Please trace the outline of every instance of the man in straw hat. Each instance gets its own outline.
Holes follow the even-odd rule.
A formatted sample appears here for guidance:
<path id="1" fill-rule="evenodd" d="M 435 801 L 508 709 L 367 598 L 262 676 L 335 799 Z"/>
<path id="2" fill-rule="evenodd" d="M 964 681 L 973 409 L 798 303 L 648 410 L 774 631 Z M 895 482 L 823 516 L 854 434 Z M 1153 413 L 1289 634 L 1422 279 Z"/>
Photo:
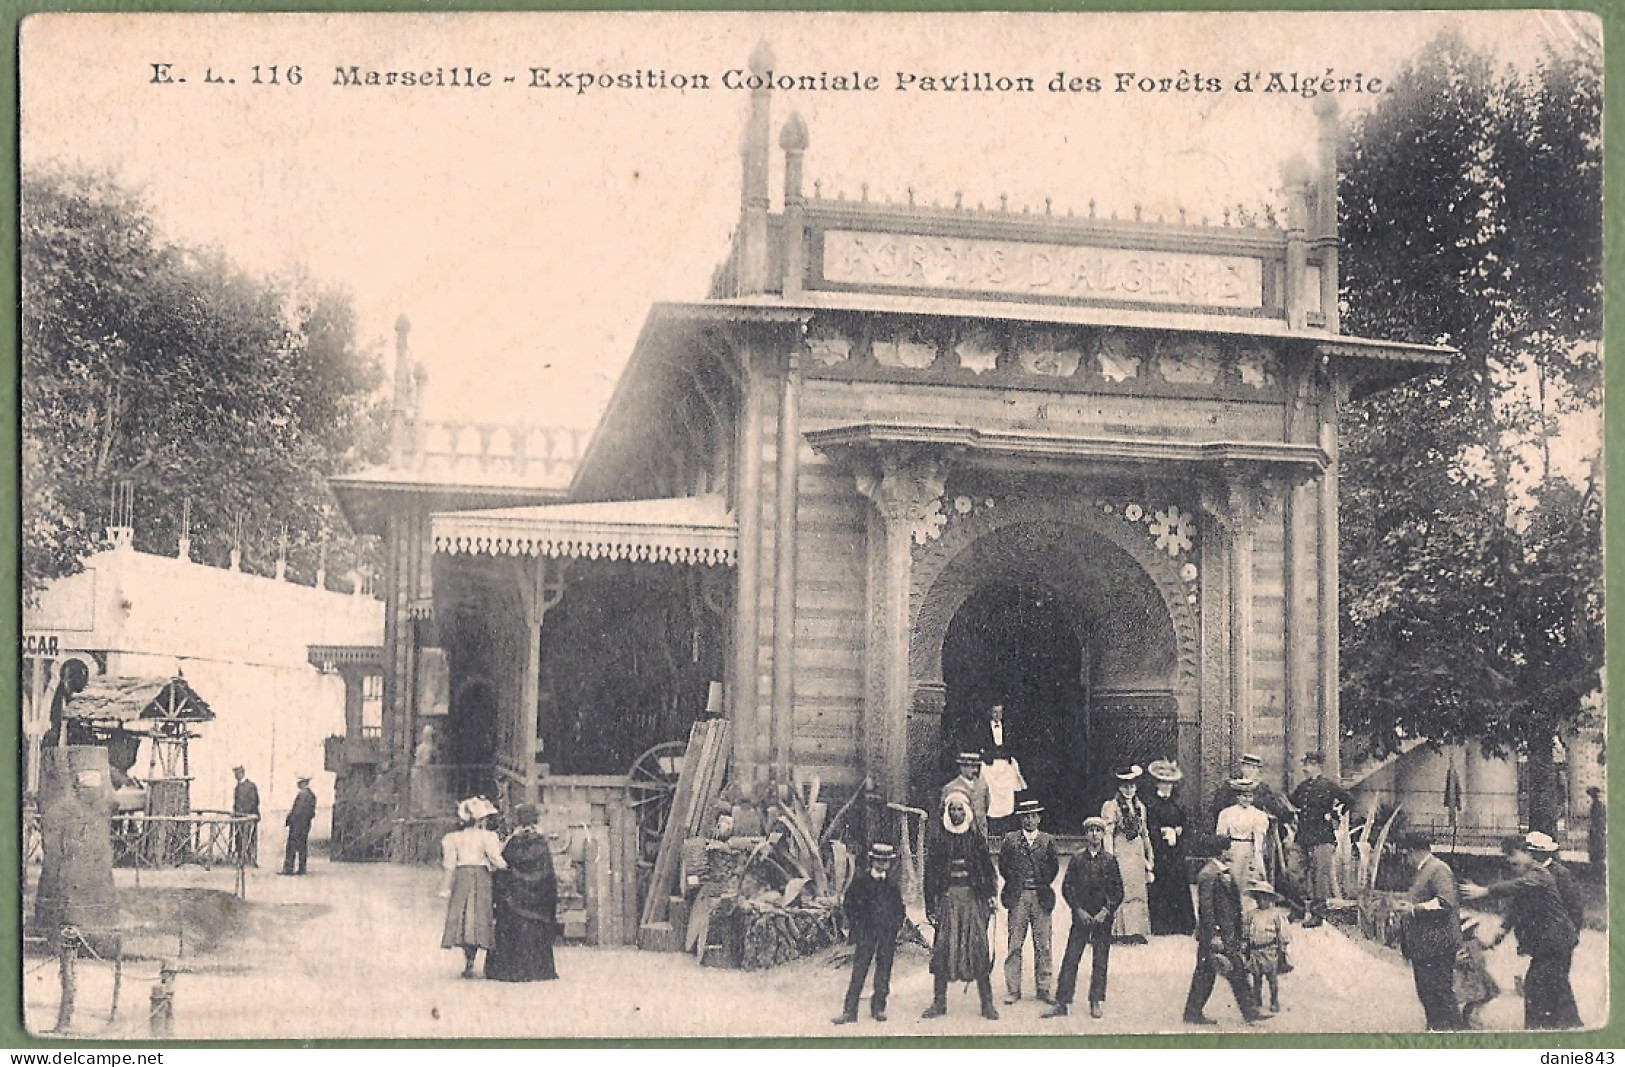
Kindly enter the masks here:
<path id="1" fill-rule="evenodd" d="M 311 778 L 307 775 L 301 775 L 296 778 L 298 789 L 293 803 L 285 819 L 285 825 L 288 830 L 283 868 L 279 873 L 283 875 L 303 875 L 307 873 L 309 833 L 316 814 L 317 799 L 310 787 Z"/>
<path id="2" fill-rule="evenodd" d="M 982 775 L 983 761 L 980 753 L 972 750 L 960 751 L 956 759 L 958 775 L 942 787 L 939 802 L 945 803 L 950 793 L 960 793 L 969 799 L 977 828 L 985 838 L 988 834 L 988 813 L 991 799 L 989 787 Z"/>
<path id="3" fill-rule="evenodd" d="M 1424 832 L 1414 831 L 1402 835 L 1396 845 L 1415 870 L 1408 889 L 1396 907 L 1403 920 L 1401 950 L 1411 964 L 1414 982 L 1429 1031 L 1455 1031 L 1465 1029 L 1465 1022 L 1454 992 L 1454 974 L 1461 936 L 1458 893 L 1455 875 L 1444 861 L 1432 854 L 1432 839 Z"/>
<path id="4" fill-rule="evenodd" d="M 1033 943 L 1035 985 L 1039 1001 L 1051 1003 L 1052 915 L 1055 902 L 1054 881 L 1059 872 L 1059 859 L 1052 836 L 1038 829 L 1045 809 L 1035 798 L 1020 800 L 1015 809 L 1021 827 L 1003 836 L 997 864 L 1003 883 L 1001 902 L 1009 914 L 1005 974 L 1008 1004 L 1015 1004 L 1022 996 L 1023 951 L 1029 929 Z"/>
<path id="5" fill-rule="evenodd" d="M 1061 893 L 1070 907 L 1072 922 L 1061 967 L 1055 1005 L 1042 1016 L 1048 1018 L 1067 1015 L 1075 993 L 1081 960 L 1086 947 L 1093 946 L 1092 972 L 1088 996 L 1091 1017 L 1101 1018 L 1106 994 L 1114 915 L 1123 902 L 1123 881 L 1118 861 L 1104 846 L 1107 824 L 1100 817 L 1091 817 L 1083 821 L 1083 847 L 1070 859 Z"/>
<path id="6" fill-rule="evenodd" d="M 1309 896 L 1305 929 L 1322 924 L 1326 901 L 1334 895 L 1334 877 L 1336 828 L 1343 812 L 1353 811 L 1353 800 L 1349 793 L 1340 786 L 1324 777 L 1324 756 L 1317 750 L 1303 756 L 1302 765 L 1305 777 L 1292 792 L 1290 800 L 1297 813 L 1297 842 L 1306 851 L 1309 862 Z"/>
<path id="7" fill-rule="evenodd" d="M 1229 842 L 1217 836 L 1199 835 L 1191 848 L 1191 853 L 1207 861 L 1197 877 L 1198 897 L 1196 944 L 1197 957 L 1184 1009 L 1183 1022 L 1193 1025 L 1215 1025 L 1217 1021 L 1204 1014 L 1218 975 L 1223 975 L 1229 983 L 1244 1021 L 1251 1025 L 1261 1019 L 1249 982 L 1244 959 L 1245 930 L 1240 889 L 1225 857 Z"/>
<path id="8" fill-rule="evenodd" d="M 861 995 L 872 961 L 875 968 L 870 1013 L 875 1022 L 884 1022 L 897 940 L 905 918 L 905 909 L 895 872 L 896 850 L 892 844 L 878 842 L 870 845 L 867 868 L 855 875 L 846 892 L 843 902 L 854 948 L 851 973 L 842 1013 L 831 1021 L 837 1025 L 856 1022 Z"/>
<path id="9" fill-rule="evenodd" d="M 1490 947 L 1494 947 L 1510 933 L 1516 934 L 1519 954 L 1531 957 L 1524 981 L 1525 1029 L 1574 1029 L 1582 1026 L 1570 982 L 1570 967 L 1578 935 L 1546 860 L 1539 857 L 1555 848 L 1548 834 L 1533 832 L 1527 835 L 1504 838 L 1501 848 L 1513 870 L 1513 877 L 1485 887 L 1468 884 L 1462 892 L 1470 900 L 1508 896 L 1511 905 L 1500 933 Z"/>

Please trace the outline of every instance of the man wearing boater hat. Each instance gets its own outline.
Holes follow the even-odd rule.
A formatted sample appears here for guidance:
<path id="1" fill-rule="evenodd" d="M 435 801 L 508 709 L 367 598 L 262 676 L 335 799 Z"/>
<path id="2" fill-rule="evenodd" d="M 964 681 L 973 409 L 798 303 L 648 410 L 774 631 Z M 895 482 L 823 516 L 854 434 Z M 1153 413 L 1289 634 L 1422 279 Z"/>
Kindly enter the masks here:
<path id="1" fill-rule="evenodd" d="M 885 1022 L 890 979 L 898 936 L 904 922 L 905 910 L 894 869 L 896 854 L 895 846 L 878 842 L 870 846 L 868 867 L 854 876 L 843 901 L 854 947 L 851 975 L 842 1013 L 831 1021 L 837 1025 L 856 1022 L 862 990 L 872 961 L 874 965 L 874 981 L 870 1012 L 874 1021 Z"/>
<path id="2" fill-rule="evenodd" d="M 983 761 L 980 752 L 968 750 L 959 753 L 957 757 L 958 775 L 942 787 L 938 804 L 945 804 L 950 793 L 961 793 L 969 799 L 977 829 L 985 838 L 988 833 L 988 814 L 991 800 L 988 784 L 982 777 Z"/>
<path id="3" fill-rule="evenodd" d="M 998 867 L 1003 883 L 1001 902 L 1007 911 L 1008 931 L 1005 970 L 1008 1004 L 1014 1004 L 1022 998 L 1023 951 L 1029 928 L 1033 944 L 1035 985 L 1039 1001 L 1051 1003 L 1052 915 L 1055 902 L 1054 881 L 1059 872 L 1059 862 L 1053 838 L 1039 829 L 1044 809 L 1039 802 L 1031 798 L 1020 801 L 1015 808 L 1021 827 L 1005 835 L 999 848 Z"/>

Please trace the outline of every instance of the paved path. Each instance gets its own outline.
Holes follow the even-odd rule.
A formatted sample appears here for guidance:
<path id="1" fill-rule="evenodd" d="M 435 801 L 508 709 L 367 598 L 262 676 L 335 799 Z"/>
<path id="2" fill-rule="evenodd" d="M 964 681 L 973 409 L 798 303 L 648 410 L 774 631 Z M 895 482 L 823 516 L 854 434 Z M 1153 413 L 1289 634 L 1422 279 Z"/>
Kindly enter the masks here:
<path id="1" fill-rule="evenodd" d="M 797 1036 L 871 1039 L 882 1036 L 1081 1036 L 1099 1033 L 1213 1033 L 1179 1021 L 1194 950 L 1190 938 L 1155 938 L 1150 945 L 1114 948 L 1106 1018 L 1092 1021 L 1084 1010 L 1054 1021 L 1039 1018 L 1043 1005 L 1031 1000 L 1005 1008 L 1000 1022 L 980 1020 L 974 988 L 952 987 L 947 1018 L 919 1020 L 932 990 L 923 950 L 905 948 L 898 956 L 889 1021 L 832 1028 L 847 976 L 823 957 L 756 974 L 700 968 L 689 956 L 623 949 L 559 948 L 560 981 L 522 985 L 459 980 L 461 953 L 438 948 L 444 903 L 435 896 L 438 869 L 315 862 L 304 879 L 251 871 L 245 932 L 227 951 L 188 958 L 177 984 L 175 1038 L 363 1038 Z M 1327 926 L 1306 931 L 1293 927 L 1297 971 L 1282 980 L 1283 1014 L 1253 1031 L 1242 1025 L 1227 987 L 1221 983 L 1208 1009 L 1229 1030 L 1266 1033 L 1418 1031 L 1423 1021 L 1406 965 Z M 83 966 L 77 1037 L 146 1038 L 147 993 L 156 976 L 156 962 L 131 961 L 125 977 L 121 1019 L 106 1027 L 110 983 L 104 968 Z M 1583 1017 L 1597 1024 L 1605 1018 L 1606 935 L 1587 930 L 1575 964 L 1575 981 Z M 25 1016 L 33 1029 L 49 1027 L 56 1017 L 56 968 L 29 958 L 24 973 Z M 1491 963 L 1508 992 L 1482 1013 L 1488 1028 L 1520 1027 L 1522 1002 L 1512 994 L 1512 973 L 1523 968 L 1508 944 Z M 230 888 L 230 873 L 192 870 L 143 875 L 143 883 Z M 1056 930 L 1057 964 L 1066 934 Z"/>

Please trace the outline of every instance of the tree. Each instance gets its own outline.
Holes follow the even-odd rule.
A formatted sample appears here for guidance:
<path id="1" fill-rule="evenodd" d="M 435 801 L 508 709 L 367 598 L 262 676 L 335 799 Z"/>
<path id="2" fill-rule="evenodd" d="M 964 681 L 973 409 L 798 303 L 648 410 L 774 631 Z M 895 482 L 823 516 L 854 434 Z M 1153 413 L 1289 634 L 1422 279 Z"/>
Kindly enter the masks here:
<path id="1" fill-rule="evenodd" d="M 295 273 L 268 280 L 248 276 L 218 252 L 164 242 L 142 197 L 105 174 L 52 167 L 25 173 L 22 184 L 22 287 L 23 574 L 25 590 L 35 592 L 54 577 L 74 572 L 102 540 L 115 492 L 129 486 L 137 548 L 173 554 L 188 501 L 193 558 L 222 563 L 236 547 L 246 568 L 266 574 L 284 552 L 292 579 L 311 582 L 325 551 L 328 571 L 341 574 L 376 551 L 345 529 L 327 486 L 326 476 L 382 457 L 385 425 L 378 354 L 358 347 L 349 296 Z"/>
<path id="2" fill-rule="evenodd" d="M 1591 413 L 1599 420 L 1602 261 L 1600 64 L 1596 52 L 1548 53 L 1526 73 L 1502 68 L 1449 33 L 1429 43 L 1377 106 L 1351 123 L 1340 200 L 1345 327 L 1358 334 L 1454 346 L 1461 354 L 1453 364 L 1349 407 L 1343 428 L 1341 519 L 1343 715 L 1344 727 L 1376 754 L 1394 751 L 1407 738 L 1479 742 L 1489 754 L 1527 754 L 1532 825 L 1551 831 L 1557 813 L 1552 758 L 1555 739 L 1584 718 L 1584 701 L 1598 689 L 1602 652 L 1600 456 L 1566 468 L 1553 457 L 1568 414 Z"/>

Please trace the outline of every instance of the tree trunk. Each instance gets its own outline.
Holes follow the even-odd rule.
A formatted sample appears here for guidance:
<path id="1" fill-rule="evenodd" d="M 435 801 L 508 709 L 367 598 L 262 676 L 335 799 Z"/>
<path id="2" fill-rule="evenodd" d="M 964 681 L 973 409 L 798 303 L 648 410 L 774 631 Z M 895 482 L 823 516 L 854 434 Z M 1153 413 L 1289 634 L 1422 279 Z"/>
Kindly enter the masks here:
<path id="1" fill-rule="evenodd" d="M 1543 731 L 1529 742 L 1528 750 L 1526 783 L 1528 795 L 1530 829 L 1555 836 L 1561 807 L 1557 789 L 1556 770 L 1553 760 L 1555 731 Z"/>

